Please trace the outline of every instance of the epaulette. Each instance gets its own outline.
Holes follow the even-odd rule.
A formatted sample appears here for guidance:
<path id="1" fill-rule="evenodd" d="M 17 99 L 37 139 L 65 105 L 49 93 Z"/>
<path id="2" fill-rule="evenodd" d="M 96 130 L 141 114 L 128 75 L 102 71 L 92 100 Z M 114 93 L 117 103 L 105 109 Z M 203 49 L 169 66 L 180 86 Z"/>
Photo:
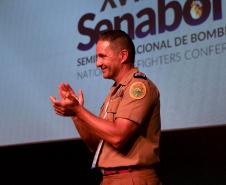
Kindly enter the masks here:
<path id="1" fill-rule="evenodd" d="M 141 72 L 136 72 L 135 74 L 134 72 L 134 76 L 133 74 L 134 78 L 141 78 L 146 80 L 147 78 L 145 74 Z"/>

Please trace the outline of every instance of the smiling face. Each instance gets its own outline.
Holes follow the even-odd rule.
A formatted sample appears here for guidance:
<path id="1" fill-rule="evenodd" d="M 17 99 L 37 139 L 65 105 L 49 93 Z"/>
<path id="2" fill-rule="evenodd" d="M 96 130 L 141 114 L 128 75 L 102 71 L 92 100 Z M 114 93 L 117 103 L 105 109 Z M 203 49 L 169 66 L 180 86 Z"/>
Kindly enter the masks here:
<path id="1" fill-rule="evenodd" d="M 116 80 L 119 75 L 122 62 L 122 58 L 120 52 L 120 48 L 114 47 L 114 44 L 111 44 L 109 41 L 105 40 L 100 40 L 97 42 L 96 49 L 96 66 L 100 68 L 102 72 L 103 76 L 103 78 L 115 80 L 116 82 Z"/>

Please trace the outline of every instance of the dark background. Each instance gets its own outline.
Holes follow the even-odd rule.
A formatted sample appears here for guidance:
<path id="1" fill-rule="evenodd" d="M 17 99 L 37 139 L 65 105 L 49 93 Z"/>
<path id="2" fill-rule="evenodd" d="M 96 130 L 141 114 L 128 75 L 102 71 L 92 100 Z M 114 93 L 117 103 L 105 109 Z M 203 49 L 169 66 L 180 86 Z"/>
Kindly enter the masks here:
<path id="1" fill-rule="evenodd" d="M 91 185 L 100 184 L 101 176 L 98 170 L 90 170 L 93 155 L 88 150 L 82 140 L 78 139 L 68 140 L 40 143 L 9 146 L 0 147 L 0 184 L 8 185 L 19 184 L 41 184 L 84 185 Z M 217 126 L 213 127 L 199 128 L 190 129 L 167 131 L 162 131 L 161 144 L 161 163 L 158 168 L 160 176 L 164 185 L 226 185 L 226 126 Z"/>

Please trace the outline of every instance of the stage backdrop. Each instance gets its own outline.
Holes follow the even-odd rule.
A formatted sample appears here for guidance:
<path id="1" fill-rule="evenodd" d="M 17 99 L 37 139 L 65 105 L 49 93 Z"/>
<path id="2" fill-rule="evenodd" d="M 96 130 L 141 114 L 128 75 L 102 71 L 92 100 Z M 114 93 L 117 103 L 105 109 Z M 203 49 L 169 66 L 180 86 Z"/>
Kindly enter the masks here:
<path id="1" fill-rule="evenodd" d="M 109 80 L 103 80 L 101 73 L 95 66 L 95 43 L 98 32 L 110 29 L 121 29 L 129 33 L 135 43 L 136 51 L 136 64 L 159 88 L 161 95 L 161 106 L 162 126 L 163 130 L 210 126 L 226 124 L 226 26 L 226 1 L 222 0 L 144 0 L 84 0 L 80 1 L 72 0 L 21 0 L 0 0 L 0 145 L 9 145 L 75 138 L 79 137 L 70 119 L 56 116 L 52 108 L 49 99 L 50 94 L 57 96 L 59 82 L 69 82 L 75 90 L 82 88 L 85 95 L 85 105 L 93 114 L 98 114 L 101 105 L 113 81 Z"/>

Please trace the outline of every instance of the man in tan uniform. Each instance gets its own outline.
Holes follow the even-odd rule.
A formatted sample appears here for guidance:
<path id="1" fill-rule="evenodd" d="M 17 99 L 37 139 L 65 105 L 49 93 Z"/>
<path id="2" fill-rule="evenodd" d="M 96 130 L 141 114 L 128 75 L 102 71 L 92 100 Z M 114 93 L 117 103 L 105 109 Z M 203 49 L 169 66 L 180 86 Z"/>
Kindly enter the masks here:
<path id="1" fill-rule="evenodd" d="M 119 184 L 128 185 L 132 184 L 137 185 L 143 184 L 154 185 L 161 185 L 155 170 L 155 166 L 159 161 L 160 122 L 160 96 L 157 88 L 144 74 L 140 72 L 134 67 L 135 55 L 135 48 L 133 43 L 129 36 L 124 32 L 119 30 L 110 31 L 100 34 L 96 49 L 96 66 L 102 70 L 103 77 L 107 79 L 111 79 L 115 81 L 101 109 L 99 117 L 92 114 L 83 106 L 84 98 L 81 90 L 79 90 L 78 95 L 73 91 L 69 84 L 61 84 L 59 87 L 60 101 L 52 96 L 50 98 L 56 113 L 62 116 L 71 116 L 74 123 L 81 137 L 92 151 L 96 151 L 93 163 L 93 167 L 99 168 L 102 172 L 103 176 L 102 185 L 117 185 Z"/>

